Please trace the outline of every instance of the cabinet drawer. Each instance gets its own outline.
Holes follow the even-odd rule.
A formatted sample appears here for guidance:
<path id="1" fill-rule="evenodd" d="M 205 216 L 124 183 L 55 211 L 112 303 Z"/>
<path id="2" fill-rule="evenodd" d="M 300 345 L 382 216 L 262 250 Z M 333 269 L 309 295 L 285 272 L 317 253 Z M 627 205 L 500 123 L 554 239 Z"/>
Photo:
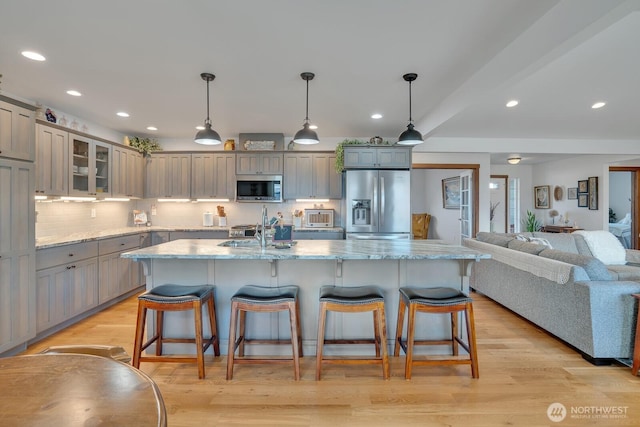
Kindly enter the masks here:
<path id="1" fill-rule="evenodd" d="M 126 236 L 101 240 L 99 242 L 99 255 L 103 255 L 116 252 L 134 249 L 139 247 L 141 242 L 141 238 L 139 234 L 134 235 Z"/>
<path id="2" fill-rule="evenodd" d="M 59 247 L 36 250 L 36 270 L 39 270 L 69 263 L 74 261 L 86 259 L 98 256 L 98 241 L 89 242 L 67 245 Z"/>

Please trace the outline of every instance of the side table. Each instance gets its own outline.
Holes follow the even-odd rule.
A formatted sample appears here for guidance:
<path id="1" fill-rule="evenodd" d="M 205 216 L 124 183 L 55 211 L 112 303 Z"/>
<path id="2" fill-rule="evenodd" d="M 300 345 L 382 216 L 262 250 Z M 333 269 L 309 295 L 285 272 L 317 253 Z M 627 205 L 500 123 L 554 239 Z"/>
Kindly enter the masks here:
<path id="1" fill-rule="evenodd" d="M 636 325 L 635 340 L 634 348 L 633 352 L 633 356 L 632 375 L 637 376 L 640 366 L 640 306 L 639 308 Z M 638 302 L 640 305 L 640 294 L 631 294 Z"/>

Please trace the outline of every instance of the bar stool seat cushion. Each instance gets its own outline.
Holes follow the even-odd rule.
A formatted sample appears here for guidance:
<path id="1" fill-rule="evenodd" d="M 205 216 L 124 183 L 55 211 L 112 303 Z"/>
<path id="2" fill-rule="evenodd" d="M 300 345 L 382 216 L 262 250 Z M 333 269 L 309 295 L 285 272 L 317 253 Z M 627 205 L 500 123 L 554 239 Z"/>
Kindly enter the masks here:
<path id="1" fill-rule="evenodd" d="M 443 306 L 463 304 L 463 303 L 472 302 L 471 298 L 460 291 L 456 289 L 447 287 L 421 288 L 401 287 L 399 290 L 404 297 L 412 303 L 434 306 Z"/>
<path id="2" fill-rule="evenodd" d="M 299 288 L 297 286 L 267 287 L 247 285 L 242 287 L 232 296 L 231 301 L 239 301 L 247 303 L 268 304 L 278 304 L 288 302 L 295 301 L 297 297 Z"/>
<path id="3" fill-rule="evenodd" d="M 214 285 L 203 285 L 189 286 L 170 284 L 166 284 L 155 287 L 139 296 L 139 299 L 151 302 L 161 303 L 176 304 L 193 301 L 201 300 L 214 290 Z"/>
<path id="4" fill-rule="evenodd" d="M 320 294 L 319 298 L 320 302 L 330 302 L 338 304 L 352 305 L 363 304 L 367 304 L 384 300 L 384 296 L 380 288 L 376 286 L 341 287 L 340 287 L 324 286 L 320 289 Z"/>

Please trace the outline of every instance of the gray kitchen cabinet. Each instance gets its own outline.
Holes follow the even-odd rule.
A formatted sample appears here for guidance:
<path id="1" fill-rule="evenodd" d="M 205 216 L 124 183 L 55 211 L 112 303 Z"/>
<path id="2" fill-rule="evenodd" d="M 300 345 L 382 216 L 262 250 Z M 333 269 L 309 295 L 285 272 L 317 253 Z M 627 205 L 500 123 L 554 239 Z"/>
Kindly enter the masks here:
<path id="1" fill-rule="evenodd" d="M 170 234 L 169 239 L 170 241 L 182 239 L 229 239 L 229 230 L 208 230 L 206 231 L 173 231 L 168 234 Z"/>
<path id="2" fill-rule="evenodd" d="M 344 233 L 337 231 L 303 231 L 305 230 L 295 231 L 294 229 L 294 239 L 297 240 L 344 240 Z"/>
<path id="3" fill-rule="evenodd" d="M 165 243 L 169 241 L 170 233 L 166 231 L 161 232 L 155 231 L 151 233 L 151 245 L 157 245 L 163 243 Z"/>
<path id="4" fill-rule="evenodd" d="M 33 163 L 0 158 L 0 353 L 25 343 L 35 336 L 35 323 L 33 319 L 35 296 L 35 203 L 33 198 L 34 180 Z"/>
<path id="5" fill-rule="evenodd" d="M 111 149 L 112 145 L 83 136 L 69 133 L 69 164 L 71 168 L 69 175 L 69 195 L 84 196 L 111 196 Z"/>
<path id="6" fill-rule="evenodd" d="M 68 195 L 69 191 L 69 145 L 68 147 L 69 136 L 68 132 L 54 127 L 38 123 L 36 126 L 36 160 L 35 164 L 36 184 L 36 194 L 41 195 L 53 195 L 57 196 Z"/>
<path id="7" fill-rule="evenodd" d="M 191 198 L 191 153 L 153 153 L 146 158 L 146 175 L 145 198 Z"/>
<path id="8" fill-rule="evenodd" d="M 277 175 L 283 174 L 283 153 L 263 152 L 256 152 L 254 153 L 240 153 L 236 154 L 236 174 L 254 174 Z"/>
<path id="9" fill-rule="evenodd" d="M 41 333 L 93 308 L 98 305 L 98 264 L 97 260 L 98 248 L 97 242 L 88 242 L 38 250 L 36 256 L 36 333 Z"/>
<path id="10" fill-rule="evenodd" d="M 342 196 L 342 174 L 335 173 L 335 154 L 331 152 L 322 153 L 318 152 L 314 153 L 310 152 L 300 152 L 298 153 L 286 153 L 284 156 L 283 197 L 288 200 L 300 198 L 317 198 L 340 199 Z"/>
<path id="11" fill-rule="evenodd" d="M 112 148 L 112 174 L 111 193 L 112 197 L 143 198 L 143 193 L 144 167 L 142 154 L 133 149 L 123 146 L 114 145 Z"/>
<path id="12" fill-rule="evenodd" d="M 411 146 L 344 146 L 344 169 L 410 169 L 411 165 Z"/>
<path id="13" fill-rule="evenodd" d="M 35 119 L 35 108 L 21 102 L 0 95 L 0 157 L 29 161 L 33 162 L 35 159 L 35 135 L 34 131 Z"/>
<path id="14" fill-rule="evenodd" d="M 98 257 L 99 267 L 99 304 L 103 304 L 120 296 L 142 285 L 139 263 L 135 262 L 130 259 L 121 258 L 120 255 L 124 252 L 137 249 L 142 245 L 148 235 L 145 233 L 106 239 L 99 241 Z"/>
<path id="15" fill-rule="evenodd" d="M 231 152 L 221 152 L 217 153 L 192 153 L 191 182 L 191 198 L 216 198 L 233 199 L 235 196 L 235 155 Z"/>

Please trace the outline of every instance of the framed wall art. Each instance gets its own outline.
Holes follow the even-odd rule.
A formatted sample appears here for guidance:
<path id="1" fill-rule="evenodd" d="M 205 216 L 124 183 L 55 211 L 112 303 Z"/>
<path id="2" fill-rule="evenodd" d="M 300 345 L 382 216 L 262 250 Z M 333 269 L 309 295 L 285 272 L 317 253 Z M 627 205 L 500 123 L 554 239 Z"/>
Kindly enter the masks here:
<path id="1" fill-rule="evenodd" d="M 578 207 L 588 207 L 588 193 L 579 193 L 578 196 Z"/>
<path id="2" fill-rule="evenodd" d="M 588 177 L 588 200 L 589 198 L 588 206 L 590 210 L 598 210 L 598 177 Z"/>
<path id="3" fill-rule="evenodd" d="M 581 180 L 579 181 L 578 182 L 578 188 L 577 192 L 580 193 L 588 193 L 588 180 Z"/>
<path id="4" fill-rule="evenodd" d="M 534 200 L 536 209 L 550 209 L 550 186 L 534 186 Z"/>
<path id="5" fill-rule="evenodd" d="M 448 209 L 460 209 L 460 177 L 450 177 L 442 180 L 442 188 L 443 208 Z"/>
<path id="6" fill-rule="evenodd" d="M 577 187 L 567 188 L 567 198 L 570 200 L 574 200 L 578 198 L 578 189 Z"/>

